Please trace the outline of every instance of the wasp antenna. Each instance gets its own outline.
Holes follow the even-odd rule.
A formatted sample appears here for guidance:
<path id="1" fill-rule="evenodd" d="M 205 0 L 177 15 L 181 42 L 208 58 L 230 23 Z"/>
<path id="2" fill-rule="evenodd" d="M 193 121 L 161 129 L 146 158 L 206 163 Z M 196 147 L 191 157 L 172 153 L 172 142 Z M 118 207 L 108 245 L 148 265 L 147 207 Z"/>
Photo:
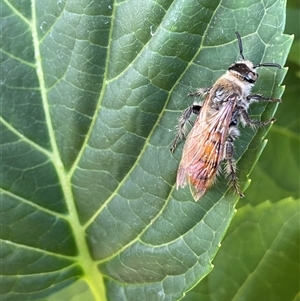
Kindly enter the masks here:
<path id="1" fill-rule="evenodd" d="M 240 34 L 236 31 L 235 33 L 237 37 L 239 49 L 241 58 L 244 60 L 245 59 L 243 53 L 243 49 L 242 42 Z"/>
<path id="2" fill-rule="evenodd" d="M 280 69 L 282 68 L 281 65 L 280 65 L 276 63 L 263 63 L 255 65 L 254 64 L 253 68 L 262 67 L 276 67 Z"/>

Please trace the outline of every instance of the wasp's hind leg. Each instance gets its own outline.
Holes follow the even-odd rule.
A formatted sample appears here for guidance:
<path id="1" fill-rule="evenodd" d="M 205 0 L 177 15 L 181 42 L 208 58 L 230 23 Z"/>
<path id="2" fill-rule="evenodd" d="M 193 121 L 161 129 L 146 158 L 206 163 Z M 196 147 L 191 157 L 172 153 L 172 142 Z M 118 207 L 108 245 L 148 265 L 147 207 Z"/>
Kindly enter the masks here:
<path id="1" fill-rule="evenodd" d="M 225 143 L 224 152 L 224 158 L 226 161 L 226 173 L 230 178 L 229 182 L 228 184 L 234 188 L 236 192 L 240 197 L 244 197 L 244 194 L 240 191 L 239 186 L 236 170 L 236 165 L 233 157 L 234 151 L 234 142 L 235 138 L 239 135 L 238 129 L 234 126 L 233 126 L 229 128 L 229 134 Z"/>
<path id="2" fill-rule="evenodd" d="M 180 141 L 186 137 L 188 131 L 187 128 L 187 123 L 193 126 L 193 124 L 190 120 L 190 118 L 192 114 L 193 113 L 198 115 L 200 112 L 201 106 L 196 104 L 189 107 L 185 110 L 183 112 L 179 120 L 179 122 L 177 128 L 177 132 L 174 140 L 170 148 L 170 151 L 173 153 L 177 146 Z"/>

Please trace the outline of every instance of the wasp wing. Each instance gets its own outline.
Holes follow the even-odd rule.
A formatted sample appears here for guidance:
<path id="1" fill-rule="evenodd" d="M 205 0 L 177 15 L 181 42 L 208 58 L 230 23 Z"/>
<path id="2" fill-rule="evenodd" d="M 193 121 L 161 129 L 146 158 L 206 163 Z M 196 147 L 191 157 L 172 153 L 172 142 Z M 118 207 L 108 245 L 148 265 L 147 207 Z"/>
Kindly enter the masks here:
<path id="1" fill-rule="evenodd" d="M 227 137 L 229 126 L 238 95 L 235 94 L 228 96 L 219 109 L 212 108 L 210 102 L 212 97 L 208 94 L 192 129 L 188 136 L 184 147 L 181 161 L 178 169 L 177 178 L 177 188 L 186 186 L 187 183 L 189 183 L 193 197 L 197 200 L 202 197 L 208 188 L 213 184 L 221 161 L 223 160 L 224 146 Z"/>

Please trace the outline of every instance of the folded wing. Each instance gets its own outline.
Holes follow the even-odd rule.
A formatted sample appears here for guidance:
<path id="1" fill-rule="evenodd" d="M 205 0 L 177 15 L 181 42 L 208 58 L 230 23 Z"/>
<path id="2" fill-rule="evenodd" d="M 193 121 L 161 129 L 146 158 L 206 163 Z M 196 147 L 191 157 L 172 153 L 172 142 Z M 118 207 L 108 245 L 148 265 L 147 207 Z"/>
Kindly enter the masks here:
<path id="1" fill-rule="evenodd" d="M 218 109 L 212 108 L 210 104 L 210 95 L 207 95 L 202 108 L 191 131 L 188 136 L 184 147 L 182 156 L 177 175 L 177 187 L 183 187 L 188 183 L 189 183 L 193 197 L 197 200 L 202 197 L 206 191 L 214 182 L 220 163 L 223 159 L 224 147 L 228 132 L 229 126 L 236 101 L 237 95 L 234 94 L 229 96 Z"/>

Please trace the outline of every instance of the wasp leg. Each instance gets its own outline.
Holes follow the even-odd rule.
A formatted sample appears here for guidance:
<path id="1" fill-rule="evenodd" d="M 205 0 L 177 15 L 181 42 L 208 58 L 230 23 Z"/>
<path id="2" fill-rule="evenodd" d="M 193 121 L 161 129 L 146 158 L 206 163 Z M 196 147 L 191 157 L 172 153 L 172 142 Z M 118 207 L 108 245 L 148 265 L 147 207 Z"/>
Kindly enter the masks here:
<path id="1" fill-rule="evenodd" d="M 269 125 L 271 123 L 276 121 L 275 117 L 268 120 L 264 121 L 260 121 L 251 119 L 251 118 L 247 111 L 243 108 L 240 109 L 240 114 L 242 121 L 242 123 L 253 127 L 261 127 Z"/>
<path id="2" fill-rule="evenodd" d="M 237 179 L 236 169 L 236 165 L 233 157 L 234 151 L 234 141 L 235 139 L 238 135 L 238 131 L 235 127 L 231 127 L 229 130 L 229 134 L 225 143 L 224 154 L 224 158 L 226 161 L 226 172 L 227 176 L 231 176 L 228 184 L 234 188 L 236 192 L 240 197 L 244 197 L 244 195 L 239 188 L 238 177 Z"/>
<path id="3" fill-rule="evenodd" d="M 185 138 L 188 131 L 186 125 L 188 123 L 192 126 L 194 125 L 193 124 L 189 119 L 192 113 L 199 115 L 201 107 L 199 104 L 194 104 L 183 111 L 183 113 L 180 118 L 179 121 L 177 128 L 177 133 L 173 142 L 170 148 L 170 150 L 173 154 L 179 142 Z M 201 88 L 197 90 L 195 92 L 191 92 L 187 95 L 189 96 L 202 96 L 208 93 L 211 89 L 211 87 L 209 88 Z"/>
<path id="4" fill-rule="evenodd" d="M 251 101 L 252 100 L 258 101 L 273 102 L 277 102 L 281 103 L 283 101 L 280 99 L 274 99 L 261 96 L 263 95 L 256 94 L 252 94 L 254 95 L 249 95 L 247 96 L 247 100 Z"/>
<path id="5" fill-rule="evenodd" d="M 194 92 L 189 92 L 188 96 L 194 97 L 197 96 L 202 96 L 208 93 L 211 89 L 211 87 L 209 88 L 200 88 L 198 89 Z"/>
<path id="6" fill-rule="evenodd" d="M 184 110 L 179 120 L 179 122 L 177 128 L 177 133 L 173 142 L 170 148 L 170 151 L 173 153 L 175 150 L 179 142 L 186 137 L 187 131 L 186 123 L 187 124 L 188 123 L 193 126 L 193 123 L 188 119 L 190 118 L 192 113 L 199 115 L 201 107 L 200 105 L 193 105 Z"/>

